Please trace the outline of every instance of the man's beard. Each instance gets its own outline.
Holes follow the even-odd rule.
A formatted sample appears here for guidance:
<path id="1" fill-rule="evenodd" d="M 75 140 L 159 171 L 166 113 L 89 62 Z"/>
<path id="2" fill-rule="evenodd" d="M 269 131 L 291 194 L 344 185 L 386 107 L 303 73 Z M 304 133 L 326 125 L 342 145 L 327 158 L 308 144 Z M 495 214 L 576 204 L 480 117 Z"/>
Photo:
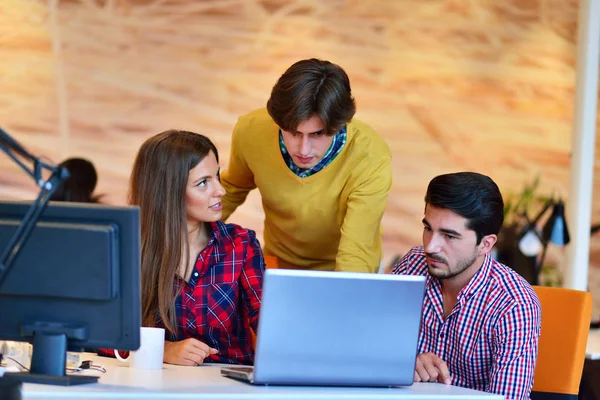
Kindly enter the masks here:
<path id="1" fill-rule="evenodd" d="M 467 269 L 474 264 L 478 256 L 477 248 L 470 257 L 459 260 L 454 267 L 450 267 L 447 260 L 437 255 L 429 253 L 426 254 L 428 258 L 445 264 L 448 268 L 444 270 L 437 268 L 433 268 L 428 265 L 428 270 L 430 275 L 441 280 L 453 278 L 463 272 Z"/>

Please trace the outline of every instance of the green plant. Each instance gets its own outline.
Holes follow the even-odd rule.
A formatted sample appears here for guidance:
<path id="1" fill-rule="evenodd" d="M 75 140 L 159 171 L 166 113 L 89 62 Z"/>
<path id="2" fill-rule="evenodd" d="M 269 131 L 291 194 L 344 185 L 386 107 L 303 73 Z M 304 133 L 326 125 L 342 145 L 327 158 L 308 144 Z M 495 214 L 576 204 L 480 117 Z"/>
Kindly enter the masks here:
<path id="1" fill-rule="evenodd" d="M 519 249 L 518 242 L 521 238 L 523 230 L 529 225 L 544 208 L 551 197 L 538 194 L 540 179 L 537 175 L 532 182 L 525 185 L 520 193 L 509 193 L 504 196 L 504 211 L 505 221 L 499 237 L 498 247 L 501 260 L 514 269 L 533 284 L 540 284 L 546 286 L 560 286 L 562 282 L 561 272 L 553 262 L 544 262 L 540 269 L 538 274 L 533 266 L 537 263 L 539 258 L 524 256 Z"/>
<path id="2" fill-rule="evenodd" d="M 510 193 L 504 197 L 504 208 L 505 224 L 510 225 L 516 224 L 520 227 L 527 223 L 525 216 L 529 217 L 532 211 L 538 212 L 549 199 L 549 197 L 536 194 L 540 181 L 539 175 L 530 183 L 525 185 L 520 194 Z"/>

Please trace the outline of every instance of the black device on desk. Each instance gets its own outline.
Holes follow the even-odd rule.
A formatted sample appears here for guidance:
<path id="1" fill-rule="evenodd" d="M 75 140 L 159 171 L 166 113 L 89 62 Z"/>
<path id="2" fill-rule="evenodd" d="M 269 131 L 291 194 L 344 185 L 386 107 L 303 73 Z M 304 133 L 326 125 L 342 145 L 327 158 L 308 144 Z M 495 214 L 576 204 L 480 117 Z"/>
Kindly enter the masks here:
<path id="1" fill-rule="evenodd" d="M 33 349 L 30 372 L 5 374 L 3 379 L 13 379 L 25 382 L 65 385 L 95 382 L 99 377 L 65 375 L 66 350 L 80 351 L 85 347 L 113 348 L 131 350 L 139 349 L 141 320 L 140 301 L 140 231 L 138 207 L 115 207 L 84 203 L 60 203 L 50 202 L 40 216 L 26 243 L 22 247 L 11 269 L 0 286 L 0 340 L 25 341 L 33 342 Z M 0 250 L 7 246 L 31 205 L 25 202 L 0 202 Z"/>

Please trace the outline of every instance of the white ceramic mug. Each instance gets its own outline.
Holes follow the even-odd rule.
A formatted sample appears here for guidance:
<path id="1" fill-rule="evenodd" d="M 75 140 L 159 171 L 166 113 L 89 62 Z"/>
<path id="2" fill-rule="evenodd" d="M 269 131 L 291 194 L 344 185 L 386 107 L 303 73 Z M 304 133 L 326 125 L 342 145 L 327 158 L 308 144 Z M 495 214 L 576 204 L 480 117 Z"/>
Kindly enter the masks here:
<path id="1" fill-rule="evenodd" d="M 129 362 L 129 366 L 132 368 L 146 370 L 161 370 L 163 365 L 164 346 L 165 336 L 165 330 L 162 328 L 142 327 L 140 335 L 140 347 L 138 350 L 130 352 L 128 358 L 122 358 L 119 354 L 117 350 L 115 350 L 115 355 L 118 360 L 124 362 Z"/>

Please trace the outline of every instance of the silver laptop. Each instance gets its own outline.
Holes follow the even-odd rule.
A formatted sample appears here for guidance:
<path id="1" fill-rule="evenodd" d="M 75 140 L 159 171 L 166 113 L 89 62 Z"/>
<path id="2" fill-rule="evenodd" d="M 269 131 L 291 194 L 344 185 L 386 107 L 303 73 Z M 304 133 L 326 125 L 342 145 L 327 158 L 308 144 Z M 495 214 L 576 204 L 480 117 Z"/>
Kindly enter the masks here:
<path id="1" fill-rule="evenodd" d="M 254 367 L 222 367 L 222 375 L 260 385 L 371 386 L 404 386 L 413 384 L 422 306 L 426 279 L 420 276 L 408 276 L 338 272 L 284 270 L 270 269 L 265 273 Z"/>

